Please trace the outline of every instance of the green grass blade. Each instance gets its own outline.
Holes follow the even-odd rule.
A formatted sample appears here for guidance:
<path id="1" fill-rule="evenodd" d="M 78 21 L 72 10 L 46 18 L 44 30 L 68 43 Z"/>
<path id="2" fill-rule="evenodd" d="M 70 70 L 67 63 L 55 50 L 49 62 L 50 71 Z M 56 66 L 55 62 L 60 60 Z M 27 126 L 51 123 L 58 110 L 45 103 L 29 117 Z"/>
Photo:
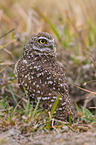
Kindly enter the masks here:
<path id="1" fill-rule="evenodd" d="M 95 118 L 92 122 L 92 123 L 96 124 L 96 120 Z"/>
<path id="2" fill-rule="evenodd" d="M 61 93 L 56 99 L 51 109 L 51 117 L 52 117 L 56 108 L 59 101 L 59 99 L 61 95 Z"/>
<path id="3" fill-rule="evenodd" d="M 4 102 L 5 104 L 5 102 L 8 97 L 6 97 L 0 102 L 0 106 L 4 105 L 3 104 Z"/>
<path id="4" fill-rule="evenodd" d="M 32 118 L 32 121 L 37 111 L 37 109 L 39 105 L 40 99 L 39 99 L 33 112 L 31 120 Z"/>
<path id="5" fill-rule="evenodd" d="M 27 105 L 25 109 L 25 116 L 27 116 L 29 108 L 30 108 L 30 102 L 28 98 L 27 103 Z"/>
<path id="6" fill-rule="evenodd" d="M 72 115 L 73 114 L 69 113 L 69 123 L 71 126 L 72 122 Z"/>
<path id="7" fill-rule="evenodd" d="M 47 19 L 47 17 L 43 16 L 44 20 L 48 23 L 50 27 L 58 39 L 60 39 L 59 33 L 58 32 L 54 26 L 50 21 L 51 20 Z"/>
<path id="8" fill-rule="evenodd" d="M 25 86 L 23 86 L 26 97 L 28 98 L 28 94 L 27 94 Z"/>
<path id="9" fill-rule="evenodd" d="M 75 103 L 77 111 L 81 113 L 83 113 L 77 104 Z"/>
<path id="10" fill-rule="evenodd" d="M 96 31 L 91 21 L 89 21 L 90 33 L 92 33 L 95 41 L 96 43 Z M 91 38 L 91 34 L 89 34 L 91 39 L 93 38 Z M 92 44 L 92 39 L 91 41 Z"/>
<path id="11" fill-rule="evenodd" d="M 7 97 L 5 97 L 0 103 L 0 110 L 5 109 L 7 105 L 6 102 Z M 3 113 L 1 112 L 0 112 L 1 115 Z"/>
<path id="12" fill-rule="evenodd" d="M 12 96 L 16 104 L 17 104 L 17 101 L 15 96 L 10 86 L 11 85 L 8 86 L 10 91 L 11 91 Z"/>
<path id="13" fill-rule="evenodd" d="M 49 24 L 47 25 L 49 25 L 51 29 L 59 40 L 60 38 L 59 33 L 58 32 L 54 26 L 49 19 L 40 12 L 37 8 L 33 7 L 34 11 L 37 13 L 38 13 L 39 16 L 44 19 L 45 22 Z"/>
<path id="14" fill-rule="evenodd" d="M 2 69 L 0 69 L 0 73 L 4 71 L 8 65 L 4 65 L 6 66 L 2 67 Z"/>
<path id="15" fill-rule="evenodd" d="M 82 107 L 82 108 L 84 112 L 87 116 L 92 116 L 93 114 L 86 108 Z"/>

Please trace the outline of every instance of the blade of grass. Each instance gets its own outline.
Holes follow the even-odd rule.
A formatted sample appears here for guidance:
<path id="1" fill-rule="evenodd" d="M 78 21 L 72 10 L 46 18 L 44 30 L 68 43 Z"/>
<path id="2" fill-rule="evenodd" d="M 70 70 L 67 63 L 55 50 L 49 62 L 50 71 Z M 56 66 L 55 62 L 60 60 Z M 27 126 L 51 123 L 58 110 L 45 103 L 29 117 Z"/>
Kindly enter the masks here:
<path id="1" fill-rule="evenodd" d="M 58 32 L 52 23 L 51 23 L 49 19 L 46 19 L 48 18 L 43 15 L 44 20 L 48 23 L 54 34 L 55 34 L 58 39 L 60 39 L 59 33 Z"/>
<path id="2" fill-rule="evenodd" d="M 56 99 L 51 109 L 51 117 L 52 117 L 56 108 L 59 101 L 59 99 L 61 95 L 61 93 Z"/>
<path id="3" fill-rule="evenodd" d="M 95 42 L 96 42 L 96 31 L 91 21 L 89 21 L 90 32 L 93 34 Z M 91 37 L 91 36 L 90 35 L 90 37 Z M 91 44 L 92 44 L 92 43 L 91 42 Z"/>
<path id="4" fill-rule="evenodd" d="M 77 104 L 75 103 L 77 111 L 81 113 L 82 114 L 83 113 Z"/>
<path id="5" fill-rule="evenodd" d="M 93 92 L 88 90 L 75 85 L 71 84 L 71 85 L 80 89 L 91 94 L 95 95 L 96 97 L 96 92 Z"/>
<path id="6" fill-rule="evenodd" d="M 49 19 L 40 12 L 37 8 L 33 7 L 33 9 L 40 17 L 44 19 L 45 23 L 46 21 L 50 27 L 58 39 L 60 39 L 59 33 L 58 32 L 54 26 Z"/>
<path id="7" fill-rule="evenodd" d="M 31 118 L 32 121 L 37 111 L 37 109 L 39 105 L 40 99 L 39 99 L 34 110 Z"/>
<path id="8" fill-rule="evenodd" d="M 27 94 L 25 86 L 23 86 L 26 97 L 28 98 L 28 94 Z"/>
<path id="9" fill-rule="evenodd" d="M 11 91 L 12 96 L 16 104 L 17 104 L 17 101 L 15 96 L 10 86 L 11 85 L 8 86 L 10 91 Z"/>
<path id="10" fill-rule="evenodd" d="M 5 49 L 5 48 L 16 41 L 16 39 L 14 39 L 9 42 L 1 46 L 0 47 L 0 51 L 2 49 L 11 55 L 13 54 L 9 51 Z"/>
<path id="11" fill-rule="evenodd" d="M 72 112 L 70 110 L 69 115 L 69 123 L 71 126 L 72 122 Z"/>
<path id="12" fill-rule="evenodd" d="M 15 30 L 15 28 L 12 29 L 3 35 L 1 37 L 0 35 L 0 40 L 3 36 L 4 37 L 8 34 Z"/>
<path id="13" fill-rule="evenodd" d="M 8 65 L 5 65 L 1 70 L 0 68 L 0 73 L 4 71 L 2 70 L 5 70 Z"/>
<path id="14" fill-rule="evenodd" d="M 93 114 L 86 108 L 82 107 L 82 108 L 84 112 L 87 116 L 92 116 Z"/>
<path id="15" fill-rule="evenodd" d="M 6 103 L 5 102 L 8 97 L 5 97 L 0 103 L 0 108 L 1 110 L 2 104 L 3 106 L 2 110 L 3 108 L 4 110 L 6 105 Z M 4 104 L 5 104 L 4 106 L 3 103 Z"/>
<path id="16" fill-rule="evenodd" d="M 29 108 L 30 108 L 30 102 L 28 97 L 27 104 L 27 105 L 25 109 L 25 116 L 27 116 Z"/>

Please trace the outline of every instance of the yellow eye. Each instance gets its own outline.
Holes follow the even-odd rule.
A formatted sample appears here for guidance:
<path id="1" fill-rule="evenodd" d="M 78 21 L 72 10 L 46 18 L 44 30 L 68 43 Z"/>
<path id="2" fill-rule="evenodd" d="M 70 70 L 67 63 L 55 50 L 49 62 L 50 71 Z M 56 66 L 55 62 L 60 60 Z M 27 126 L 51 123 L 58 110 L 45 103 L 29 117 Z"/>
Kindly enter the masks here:
<path id="1" fill-rule="evenodd" d="M 47 42 L 46 39 L 39 39 L 39 43 L 41 44 L 45 44 Z"/>

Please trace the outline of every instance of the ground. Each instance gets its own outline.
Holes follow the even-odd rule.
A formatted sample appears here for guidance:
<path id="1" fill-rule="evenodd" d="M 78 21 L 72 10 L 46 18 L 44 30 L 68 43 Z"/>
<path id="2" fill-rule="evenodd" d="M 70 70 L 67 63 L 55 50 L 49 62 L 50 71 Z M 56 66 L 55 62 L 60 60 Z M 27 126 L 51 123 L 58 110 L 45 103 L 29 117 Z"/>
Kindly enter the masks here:
<path id="1" fill-rule="evenodd" d="M 79 132 L 81 133 L 71 131 L 71 130 L 67 132 L 63 132 L 63 130 L 60 130 L 56 132 L 54 131 L 51 132 L 46 134 L 44 133 L 36 133 L 35 135 L 27 137 L 21 136 L 23 135 L 19 136 L 18 134 L 20 133 L 18 131 L 13 128 L 14 129 L 11 129 L 4 133 L 4 131 L 1 135 L 0 133 L 0 145 L 7 145 L 5 144 L 10 145 L 46 145 L 44 144 L 49 145 L 71 145 L 69 144 L 74 145 L 95 145 L 96 143 L 96 128 L 91 128 L 89 131 L 85 132 Z M 65 127 L 66 129 L 67 131 L 67 127 Z"/>

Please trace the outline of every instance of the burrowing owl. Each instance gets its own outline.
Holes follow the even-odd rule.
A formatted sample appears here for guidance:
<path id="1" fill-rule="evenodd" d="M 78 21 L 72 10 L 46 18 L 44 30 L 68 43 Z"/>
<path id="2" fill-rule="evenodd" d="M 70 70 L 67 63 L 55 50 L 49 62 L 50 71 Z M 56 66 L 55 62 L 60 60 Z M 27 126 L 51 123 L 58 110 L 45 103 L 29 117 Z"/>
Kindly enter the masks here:
<path id="1" fill-rule="evenodd" d="M 46 32 L 41 32 L 36 34 L 34 34 L 30 39 L 29 38 L 25 44 L 22 57 L 16 64 L 15 68 L 15 73 L 18 80 L 18 83 L 23 91 L 26 90 L 26 92 L 28 95 L 32 103 L 35 105 L 39 98 L 40 99 L 40 103 L 39 106 L 45 110 L 51 110 L 51 108 L 58 95 L 61 94 L 61 96 L 59 100 L 59 102 L 56 109 L 54 113 L 54 117 L 58 119 L 61 119 L 66 120 L 68 114 L 71 109 L 70 102 L 70 100 L 68 92 L 68 87 L 67 87 L 65 75 L 62 68 L 60 66 L 56 61 L 56 44 L 53 37 L 48 33 Z"/>

